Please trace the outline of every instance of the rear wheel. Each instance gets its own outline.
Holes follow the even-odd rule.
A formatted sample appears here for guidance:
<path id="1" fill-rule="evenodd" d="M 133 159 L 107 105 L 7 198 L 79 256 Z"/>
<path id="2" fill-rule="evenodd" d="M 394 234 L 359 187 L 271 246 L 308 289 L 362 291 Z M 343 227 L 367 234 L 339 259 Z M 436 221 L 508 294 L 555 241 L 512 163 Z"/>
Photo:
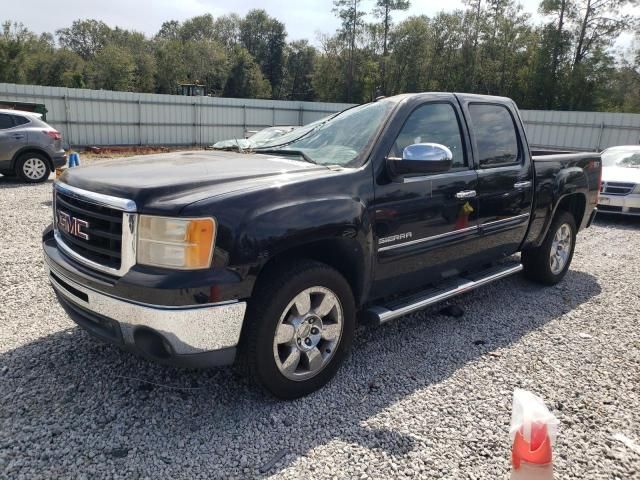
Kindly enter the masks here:
<path id="1" fill-rule="evenodd" d="M 16 173 L 23 181 L 30 183 L 40 183 L 45 181 L 48 179 L 51 172 L 48 161 L 43 155 L 35 153 L 28 153 L 19 157 L 16 163 Z"/>
<path id="2" fill-rule="evenodd" d="M 574 216 L 567 212 L 561 211 L 555 217 L 543 242 L 539 247 L 521 252 L 525 276 L 539 283 L 553 285 L 559 282 L 567 273 L 573 257 L 577 230 Z"/>
<path id="3" fill-rule="evenodd" d="M 320 388 L 334 376 L 350 349 L 355 327 L 355 304 L 349 284 L 339 272 L 324 264 L 305 260 L 297 264 L 282 268 L 269 275 L 268 280 L 261 283 L 250 303 L 245 333 L 246 345 L 246 360 L 252 378 L 275 396 L 285 399 L 299 398 Z"/>

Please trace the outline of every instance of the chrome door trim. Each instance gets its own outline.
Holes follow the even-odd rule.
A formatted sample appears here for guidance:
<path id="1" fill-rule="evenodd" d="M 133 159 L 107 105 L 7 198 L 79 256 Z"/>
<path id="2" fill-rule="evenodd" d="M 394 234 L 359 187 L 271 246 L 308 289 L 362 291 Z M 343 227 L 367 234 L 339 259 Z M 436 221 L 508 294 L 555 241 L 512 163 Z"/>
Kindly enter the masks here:
<path id="1" fill-rule="evenodd" d="M 405 247 L 422 243 L 429 241 L 452 236 L 460 234 L 479 230 L 478 229 L 478 226 L 475 226 L 466 228 L 440 234 L 423 238 L 397 244 L 385 246 L 380 248 L 378 248 L 378 252 L 382 252 L 402 247 Z"/>
<path id="2" fill-rule="evenodd" d="M 496 225 L 503 223 L 510 223 L 515 221 L 516 220 L 523 220 L 529 217 L 531 213 L 526 213 L 524 214 L 518 215 L 506 218 L 506 219 L 495 220 L 493 221 L 483 223 L 479 225 L 479 229 L 485 226 Z"/>

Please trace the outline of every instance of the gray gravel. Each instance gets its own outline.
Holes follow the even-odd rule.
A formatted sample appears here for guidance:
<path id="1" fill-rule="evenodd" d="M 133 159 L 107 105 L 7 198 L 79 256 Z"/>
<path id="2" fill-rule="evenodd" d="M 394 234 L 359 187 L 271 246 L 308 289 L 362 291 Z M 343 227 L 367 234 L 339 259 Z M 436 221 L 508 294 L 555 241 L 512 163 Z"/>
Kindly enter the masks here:
<path id="1" fill-rule="evenodd" d="M 50 197 L 51 183 L 29 187 L 0 177 L 1 254 L 0 259 L 0 290 L 3 296 L 0 318 L 0 478 L 253 478 L 257 477 L 296 478 L 507 478 L 509 467 L 508 427 L 513 387 L 527 388 L 542 396 L 561 423 L 555 454 L 558 477 L 579 479 L 640 478 L 640 326 L 640 220 L 602 219 L 580 235 L 572 269 L 561 285 L 543 289 L 516 276 L 463 296 L 456 301 L 466 312 L 462 318 L 443 317 L 435 308 L 380 328 L 359 330 L 353 353 L 336 379 L 320 392 L 298 401 L 282 403 L 265 396 L 229 370 L 185 371 L 155 365 L 92 340 L 63 314 L 46 282 L 41 261 L 40 234 L 51 218 Z"/>

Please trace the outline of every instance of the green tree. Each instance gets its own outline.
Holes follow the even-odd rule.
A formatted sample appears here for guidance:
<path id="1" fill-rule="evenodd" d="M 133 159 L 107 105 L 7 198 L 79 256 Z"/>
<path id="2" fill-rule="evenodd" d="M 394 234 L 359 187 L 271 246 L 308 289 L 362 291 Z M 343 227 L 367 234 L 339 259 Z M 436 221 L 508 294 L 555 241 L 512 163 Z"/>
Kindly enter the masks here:
<path id="1" fill-rule="evenodd" d="M 381 89 L 384 96 L 387 92 L 386 83 L 386 64 L 388 57 L 388 41 L 389 35 L 392 25 L 392 15 L 394 11 L 406 11 L 410 6 L 410 0 L 377 0 L 374 9 L 374 15 L 380 19 L 381 21 L 383 31 L 382 36 L 382 57 L 380 63 Z"/>
<path id="2" fill-rule="evenodd" d="M 244 19 L 242 19 L 239 26 L 241 43 L 259 66 L 264 76 L 270 82 L 273 97 L 278 98 L 284 70 L 284 52 L 287 34 L 283 23 L 270 16 L 263 10 L 256 9 L 248 12 Z"/>
<path id="3" fill-rule="evenodd" d="M 60 29 L 56 32 L 59 42 L 62 47 L 67 48 L 79 54 L 83 59 L 88 60 L 92 58 L 96 54 L 98 50 L 105 46 L 108 42 L 111 30 L 104 22 L 92 19 L 85 20 L 77 20 L 72 23 L 71 27 Z"/>
<path id="4" fill-rule="evenodd" d="M 353 102 L 353 88 L 355 64 L 356 40 L 364 25 L 363 19 L 365 14 L 361 7 L 361 0 L 334 0 L 334 6 L 333 11 L 341 21 L 342 27 L 338 36 L 347 44 L 348 54 L 346 65 L 346 102 Z"/>
<path id="5" fill-rule="evenodd" d="M 245 48 L 239 47 L 233 56 L 233 64 L 224 88 L 224 96 L 228 97 L 247 98 L 269 98 L 271 93 L 270 83 L 263 77 L 260 67 L 254 60 L 250 53 Z"/>
<path id="6" fill-rule="evenodd" d="M 314 93 L 312 79 L 315 66 L 317 52 L 315 48 L 309 44 L 308 40 L 300 40 L 289 43 L 286 51 L 285 74 L 282 90 L 282 97 L 293 100 L 299 100 L 310 101 L 314 99 Z"/>
<path id="7" fill-rule="evenodd" d="M 97 51 L 91 64 L 91 79 L 93 88 L 109 90 L 132 91 L 135 85 L 135 77 L 136 67 L 133 55 L 126 49 L 111 43 Z"/>

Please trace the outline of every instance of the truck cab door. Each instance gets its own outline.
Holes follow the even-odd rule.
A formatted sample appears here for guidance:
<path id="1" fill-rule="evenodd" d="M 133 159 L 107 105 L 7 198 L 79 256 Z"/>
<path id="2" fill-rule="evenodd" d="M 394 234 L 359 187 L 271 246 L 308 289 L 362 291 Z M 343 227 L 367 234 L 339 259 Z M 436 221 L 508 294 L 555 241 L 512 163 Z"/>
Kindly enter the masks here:
<path id="1" fill-rule="evenodd" d="M 479 208 L 478 219 L 481 252 L 488 262 L 517 252 L 526 234 L 529 224 L 533 198 L 534 184 L 534 172 L 524 131 L 515 106 L 511 103 L 493 103 L 472 97 L 459 96 L 468 122 L 474 155 L 474 162 L 478 177 L 477 191 Z"/>
<path id="2" fill-rule="evenodd" d="M 423 287 L 428 284 L 439 282 L 443 276 L 454 275 L 463 267 L 477 233 L 477 175 L 469 158 L 467 137 L 459 106 L 452 95 L 449 100 L 415 102 L 406 106 L 395 130 L 387 134 L 389 142 L 383 163 L 401 159 L 405 148 L 416 144 L 433 143 L 445 146 L 453 153 L 451 170 L 441 173 L 411 175 L 394 178 L 383 168 L 376 180 L 373 209 L 375 240 L 378 244 L 374 281 L 372 287 L 372 297 L 385 297 L 395 293 Z"/>

